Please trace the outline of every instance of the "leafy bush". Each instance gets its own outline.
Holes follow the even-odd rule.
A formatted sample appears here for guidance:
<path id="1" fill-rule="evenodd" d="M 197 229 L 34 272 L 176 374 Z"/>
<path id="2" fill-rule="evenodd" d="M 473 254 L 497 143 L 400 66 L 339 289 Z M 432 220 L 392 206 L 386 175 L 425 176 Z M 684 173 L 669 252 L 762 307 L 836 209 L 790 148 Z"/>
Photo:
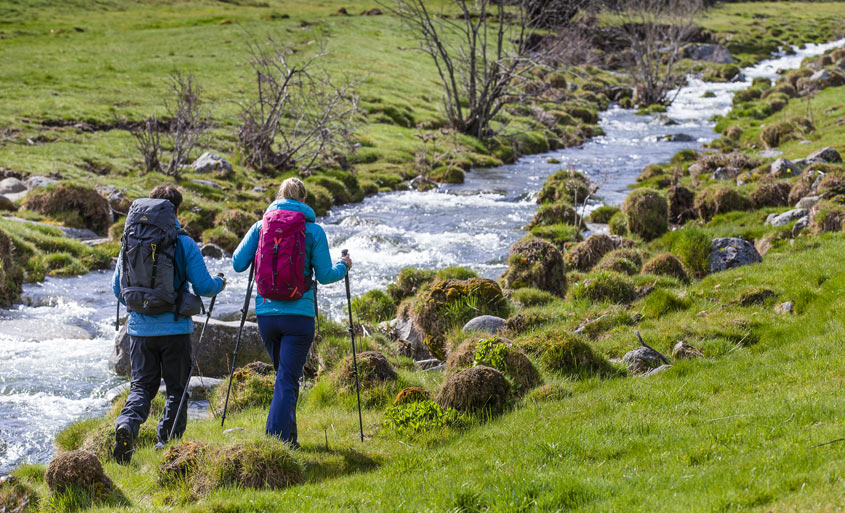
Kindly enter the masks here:
<path id="1" fill-rule="evenodd" d="M 394 318 L 397 310 L 396 305 L 388 294 L 381 290 L 372 290 L 364 294 L 353 299 L 352 306 L 355 312 L 364 320 L 374 324 Z"/>
<path id="2" fill-rule="evenodd" d="M 414 435 L 447 427 L 460 425 L 464 420 L 460 414 L 454 409 L 445 410 L 432 400 L 425 400 L 401 404 L 389 407 L 385 412 L 383 426 L 400 436 Z"/>
<path id="3" fill-rule="evenodd" d="M 435 272 L 431 270 L 426 270 L 413 267 L 407 267 L 402 269 L 397 277 L 396 281 L 388 286 L 387 292 L 397 304 L 404 299 L 415 295 L 423 285 L 432 281 L 435 276 Z"/>

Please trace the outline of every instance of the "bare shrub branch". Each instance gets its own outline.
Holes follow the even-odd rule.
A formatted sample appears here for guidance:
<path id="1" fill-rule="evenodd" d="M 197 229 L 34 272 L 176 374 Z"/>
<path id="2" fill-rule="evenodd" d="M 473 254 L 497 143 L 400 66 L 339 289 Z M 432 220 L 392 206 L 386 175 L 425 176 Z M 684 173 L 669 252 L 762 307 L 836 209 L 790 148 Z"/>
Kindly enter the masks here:
<path id="1" fill-rule="evenodd" d="M 118 126 L 126 126 L 135 141 L 135 147 L 142 156 L 144 164 L 143 174 L 161 170 L 161 159 L 162 151 L 159 122 L 155 114 L 144 119 L 140 123 L 133 125 L 129 125 L 126 121 L 115 116 L 115 124 Z"/>
<path id="2" fill-rule="evenodd" d="M 241 105 L 242 123 L 237 134 L 247 163 L 256 169 L 281 171 L 298 168 L 300 174 L 306 176 L 321 163 L 334 157 L 336 152 L 353 152 L 354 119 L 358 108 L 358 98 L 353 89 L 359 82 L 348 80 L 338 85 L 317 63 L 325 54 L 324 48 L 312 57 L 296 65 L 288 60 L 293 51 L 279 43 L 269 35 L 264 44 L 250 37 L 248 44 L 256 85 L 256 99 Z"/>
<path id="3" fill-rule="evenodd" d="M 178 180 L 181 166 L 186 164 L 192 151 L 212 127 L 209 110 L 204 107 L 201 97 L 202 90 L 196 83 L 193 75 L 185 75 L 177 71 L 170 75 L 171 90 L 175 98 L 175 105 L 165 101 L 165 106 L 171 119 L 168 129 L 172 147 L 170 160 L 164 172 Z"/>

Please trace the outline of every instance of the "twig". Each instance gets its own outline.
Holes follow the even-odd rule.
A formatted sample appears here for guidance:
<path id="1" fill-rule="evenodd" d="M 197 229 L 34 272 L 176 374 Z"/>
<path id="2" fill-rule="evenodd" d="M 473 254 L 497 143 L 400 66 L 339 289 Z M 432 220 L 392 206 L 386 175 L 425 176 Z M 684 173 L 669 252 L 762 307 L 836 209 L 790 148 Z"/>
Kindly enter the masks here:
<path id="1" fill-rule="evenodd" d="M 645 343 L 639 331 L 635 331 L 641 345 L 655 352 L 665 364 L 671 364 L 671 361 L 665 356 L 661 353 Z"/>
<path id="2" fill-rule="evenodd" d="M 808 447 L 808 449 L 812 449 L 823 446 L 832 444 L 837 442 L 844 441 L 845 441 L 845 438 L 838 438 L 836 439 L 835 439 Z"/>

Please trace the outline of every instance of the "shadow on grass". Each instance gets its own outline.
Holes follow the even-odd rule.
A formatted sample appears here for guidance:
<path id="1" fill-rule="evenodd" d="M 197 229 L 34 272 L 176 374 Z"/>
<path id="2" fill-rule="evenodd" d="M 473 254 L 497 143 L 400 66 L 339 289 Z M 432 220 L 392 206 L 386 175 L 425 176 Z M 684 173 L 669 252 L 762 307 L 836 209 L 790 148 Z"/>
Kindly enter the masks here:
<path id="1" fill-rule="evenodd" d="M 317 483 L 326 480 L 357 473 L 370 472 L 380 467 L 383 462 L 359 451 L 348 448 L 328 448 L 322 446 L 303 447 L 301 453 L 306 456 L 305 473 L 305 482 L 310 483 Z"/>

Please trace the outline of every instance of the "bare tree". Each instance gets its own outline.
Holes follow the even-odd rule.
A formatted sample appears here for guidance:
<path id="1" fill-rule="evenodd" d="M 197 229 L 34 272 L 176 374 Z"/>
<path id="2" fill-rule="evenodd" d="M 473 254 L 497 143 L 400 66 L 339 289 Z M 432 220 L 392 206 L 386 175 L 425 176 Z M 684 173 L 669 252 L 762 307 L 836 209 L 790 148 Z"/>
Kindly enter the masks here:
<path id="1" fill-rule="evenodd" d="M 247 164 L 261 170 L 286 170 L 296 167 L 301 175 L 306 176 L 324 159 L 328 159 L 337 151 L 353 151 L 354 118 L 357 111 L 358 98 L 354 92 L 356 82 L 348 80 L 338 85 L 317 63 L 325 54 L 324 50 L 297 65 L 289 63 L 289 57 L 293 52 L 269 36 L 263 44 L 250 37 L 249 44 L 251 59 L 250 64 L 255 74 L 256 86 L 256 99 L 242 105 L 242 122 L 238 135 Z"/>
<path id="2" fill-rule="evenodd" d="M 437 69 L 444 94 L 444 108 L 449 125 L 457 131 L 483 139 L 492 136 L 490 124 L 506 103 L 520 100 L 519 87 L 524 81 L 521 76 L 533 65 L 530 56 L 532 40 L 528 36 L 533 20 L 526 9 L 526 0 L 511 1 L 509 5 L 491 0 L 451 0 L 459 14 L 451 17 L 442 13 L 431 13 L 424 0 L 396 0 L 395 7 L 384 6 L 399 16 L 419 42 L 419 49 L 431 56 Z"/>
<path id="3" fill-rule="evenodd" d="M 170 161 L 164 170 L 165 174 L 172 176 L 178 180 L 181 168 L 187 161 L 192 151 L 212 126 L 209 112 L 203 104 L 201 97 L 202 90 L 196 83 L 193 75 L 185 75 L 177 71 L 170 75 L 171 90 L 175 97 L 175 103 L 164 102 L 171 121 L 168 128 L 169 136 L 172 146 Z"/>
<path id="4" fill-rule="evenodd" d="M 135 145 L 138 151 L 142 154 L 144 161 L 144 173 L 152 172 L 161 170 L 161 162 L 160 160 L 162 152 L 159 125 L 156 115 L 155 114 L 146 118 L 134 127 L 129 128 L 130 133 L 135 140 Z M 116 118 L 116 124 L 126 124 L 126 122 Z"/>
<path id="5" fill-rule="evenodd" d="M 670 91 L 679 85 L 679 77 L 674 72 L 674 66 L 680 58 L 682 44 L 695 32 L 694 18 L 703 10 L 702 0 L 618 0 L 609 5 L 614 24 L 622 37 L 629 42 L 633 60 L 631 72 L 636 84 L 634 98 L 636 104 L 642 106 L 653 104 L 669 104 L 675 98 L 670 98 Z"/>

